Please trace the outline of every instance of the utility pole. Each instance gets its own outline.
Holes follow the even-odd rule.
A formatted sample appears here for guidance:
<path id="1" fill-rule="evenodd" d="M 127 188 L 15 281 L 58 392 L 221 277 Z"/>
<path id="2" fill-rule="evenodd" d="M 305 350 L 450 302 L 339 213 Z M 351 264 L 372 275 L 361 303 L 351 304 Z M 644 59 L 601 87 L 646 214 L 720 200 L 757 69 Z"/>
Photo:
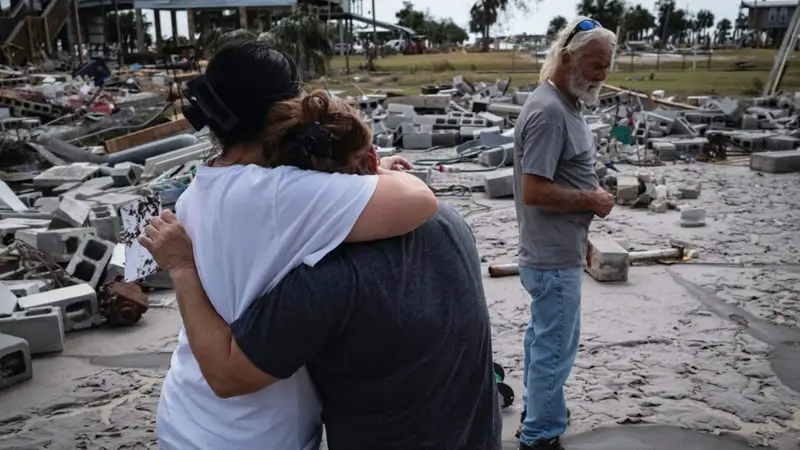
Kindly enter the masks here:
<path id="1" fill-rule="evenodd" d="M 372 0 L 372 10 L 373 32 L 372 40 L 373 42 L 373 61 L 372 65 L 374 66 L 374 60 L 378 58 L 377 35 L 376 12 L 375 4 L 375 0 Z"/>
<path id="2" fill-rule="evenodd" d="M 115 20 L 117 40 L 117 52 L 118 68 L 121 69 L 123 64 L 122 51 L 122 37 L 120 19 L 120 14 L 118 2 L 117 0 L 114 0 L 113 4 L 115 11 Z"/>

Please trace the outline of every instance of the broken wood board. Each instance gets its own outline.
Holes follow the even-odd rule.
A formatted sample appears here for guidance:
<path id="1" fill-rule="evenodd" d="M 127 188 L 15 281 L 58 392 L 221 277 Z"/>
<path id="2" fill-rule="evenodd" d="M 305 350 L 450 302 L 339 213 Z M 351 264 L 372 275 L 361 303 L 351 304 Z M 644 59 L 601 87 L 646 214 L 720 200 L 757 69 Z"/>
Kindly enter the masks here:
<path id="1" fill-rule="evenodd" d="M 192 126 L 185 118 L 181 117 L 180 119 L 157 125 L 106 141 L 104 145 L 106 152 L 110 154 L 169 137 L 175 135 L 180 134 L 192 128 Z"/>
<path id="2" fill-rule="evenodd" d="M 642 98 L 661 105 L 679 108 L 693 110 L 699 109 L 699 107 L 685 103 L 675 102 L 667 100 L 655 98 L 649 95 L 631 90 L 619 87 L 606 84 L 603 84 L 603 87 L 616 92 L 624 93 L 628 93 L 635 96 Z"/>
<path id="3" fill-rule="evenodd" d="M 150 253 L 138 242 L 138 238 L 144 231 L 146 227 L 153 218 L 160 215 L 162 211 L 162 205 L 160 196 L 152 194 L 122 206 L 119 211 L 122 223 L 122 231 L 120 237 L 120 242 L 125 245 L 124 281 L 136 281 L 153 274 L 160 269 Z"/>

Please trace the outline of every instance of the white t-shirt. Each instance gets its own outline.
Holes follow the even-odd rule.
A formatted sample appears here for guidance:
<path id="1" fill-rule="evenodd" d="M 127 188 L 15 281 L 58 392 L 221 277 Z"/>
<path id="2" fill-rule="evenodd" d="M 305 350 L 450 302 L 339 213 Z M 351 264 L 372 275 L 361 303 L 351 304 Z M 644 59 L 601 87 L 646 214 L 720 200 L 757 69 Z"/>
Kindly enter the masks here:
<path id="1" fill-rule="evenodd" d="M 208 297 L 222 318 L 230 324 L 243 313 L 253 300 L 271 288 L 291 270 L 302 263 L 312 266 L 343 242 L 374 193 L 378 176 L 364 176 L 306 171 L 291 167 L 268 169 L 252 165 L 227 167 L 199 167 L 195 178 L 176 204 L 177 215 L 192 239 L 197 270 Z M 165 450 L 310 450 L 318 447 L 321 405 L 305 367 L 292 376 L 253 394 L 226 399 L 217 398 L 205 381 L 182 328 L 162 390 L 158 409 L 157 434 L 160 445 Z"/>

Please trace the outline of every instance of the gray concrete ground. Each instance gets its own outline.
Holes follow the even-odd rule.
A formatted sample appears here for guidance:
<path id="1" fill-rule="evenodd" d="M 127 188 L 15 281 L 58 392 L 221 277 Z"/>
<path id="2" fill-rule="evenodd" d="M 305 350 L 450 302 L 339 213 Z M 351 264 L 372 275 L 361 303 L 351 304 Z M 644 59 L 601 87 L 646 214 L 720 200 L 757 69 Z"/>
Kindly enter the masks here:
<path id="1" fill-rule="evenodd" d="M 800 334 L 800 174 L 761 175 L 740 167 L 693 164 L 658 167 L 652 171 L 665 174 L 668 182 L 703 181 L 700 199 L 685 201 L 708 209 L 708 225 L 704 228 L 679 228 L 677 211 L 660 215 L 618 206 L 609 218 L 593 224 L 593 233 L 627 237 L 638 250 L 662 247 L 671 237 L 689 240 L 701 248 L 701 258 L 689 265 L 634 267 L 626 284 L 599 284 L 586 276 L 584 286 L 582 346 L 566 391 L 573 418 L 566 442 L 567 450 L 713 449 L 736 450 L 762 444 L 783 450 L 797 449 L 800 435 Z M 159 295 L 164 307 L 151 309 L 137 326 L 121 330 L 93 330 L 69 334 L 63 355 L 34 360 L 34 380 L 0 392 L 0 449 L 155 448 L 153 433 L 159 390 L 181 318 L 169 293 Z M 484 279 L 492 319 L 495 359 L 507 368 L 509 383 L 516 388 L 518 401 L 504 412 L 506 449 L 515 449 L 513 438 L 521 407 L 522 337 L 528 318 L 528 297 L 516 277 L 493 279 Z M 460 210 L 476 234 L 484 264 L 514 262 L 517 244 L 515 216 L 512 200 L 490 200 L 481 194 L 443 197 Z M 471 174 L 437 174 L 433 181 L 437 187 L 477 183 Z"/>

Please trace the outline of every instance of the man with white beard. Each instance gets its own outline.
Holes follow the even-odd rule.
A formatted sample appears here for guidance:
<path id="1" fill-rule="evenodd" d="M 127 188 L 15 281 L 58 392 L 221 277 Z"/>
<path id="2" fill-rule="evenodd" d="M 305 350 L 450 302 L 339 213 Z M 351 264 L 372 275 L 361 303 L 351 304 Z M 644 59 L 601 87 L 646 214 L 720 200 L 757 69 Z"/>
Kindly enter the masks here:
<path id="1" fill-rule="evenodd" d="M 581 113 L 581 103 L 595 103 L 612 59 L 616 36 L 591 18 L 580 17 L 561 30 L 552 44 L 540 74 L 540 84 L 529 97 L 516 123 L 514 160 L 515 196 L 520 235 L 519 265 L 522 284 L 531 296 L 531 316 L 524 339 L 524 380 L 525 390 L 519 450 L 562 450 L 559 438 L 566 430 L 568 417 L 563 388 L 577 354 L 580 332 L 581 283 L 587 248 L 589 226 L 594 216 L 607 217 L 613 206 L 614 198 L 600 187 L 595 170 L 596 145 L 594 137 Z"/>

